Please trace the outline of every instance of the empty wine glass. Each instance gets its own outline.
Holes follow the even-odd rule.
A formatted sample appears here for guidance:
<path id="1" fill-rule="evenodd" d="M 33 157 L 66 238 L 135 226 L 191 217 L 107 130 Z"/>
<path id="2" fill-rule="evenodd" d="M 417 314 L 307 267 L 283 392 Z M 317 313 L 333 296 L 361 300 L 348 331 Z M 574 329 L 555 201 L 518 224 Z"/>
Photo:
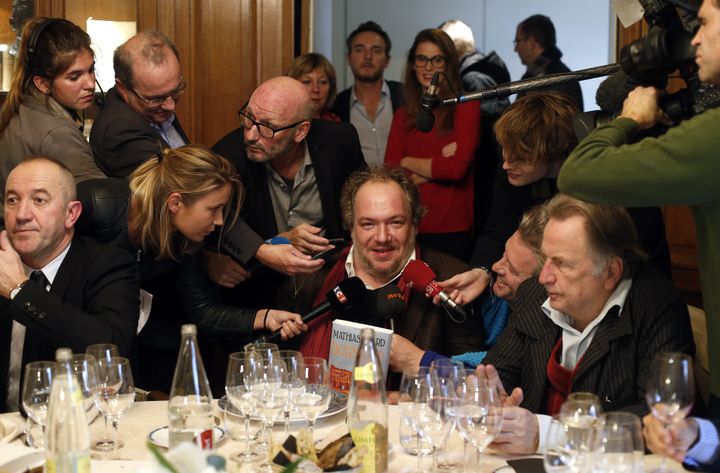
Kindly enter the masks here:
<path id="1" fill-rule="evenodd" d="M 52 383 L 54 376 L 56 363 L 48 361 L 38 361 L 29 363 L 25 366 L 24 379 L 22 393 L 22 404 L 24 409 L 28 416 L 26 426 L 26 435 L 30 435 L 30 426 L 31 420 L 38 424 L 41 428 L 43 433 L 42 443 L 39 439 L 33 439 L 29 441 L 37 448 L 41 448 L 44 441 L 45 427 Z"/>
<path id="2" fill-rule="evenodd" d="M 272 446 L 272 429 L 275 419 L 285 406 L 286 394 L 282 388 L 285 374 L 285 365 L 279 357 L 273 354 L 269 358 L 261 360 L 251 374 L 250 379 L 250 391 L 254 398 L 254 411 L 263 421 L 268 446 Z M 264 462 L 257 466 L 255 471 L 266 473 L 272 473 L 272 466 L 266 457 Z"/>
<path id="3" fill-rule="evenodd" d="M 422 473 L 422 456 L 432 453 L 432 450 L 419 433 L 414 421 L 415 401 L 421 394 L 422 390 L 429 389 L 431 376 L 429 367 L 420 366 L 417 373 L 408 371 L 403 372 L 399 390 L 398 406 L 400 413 L 400 443 L 407 453 L 418 456 L 417 465 L 417 470 L 410 473 Z"/>
<path id="4" fill-rule="evenodd" d="M 646 398 L 653 416 L 667 428 L 676 422 L 685 418 L 693 406 L 694 396 L 693 360 L 691 356 L 681 353 L 662 352 L 656 355 L 649 379 L 646 391 Z M 663 456 L 661 465 L 654 471 L 659 472 L 671 471 L 666 465 L 665 457 Z"/>
<path id="5" fill-rule="evenodd" d="M 96 363 L 102 360 L 109 360 L 113 357 L 120 356 L 119 351 L 117 346 L 113 344 L 102 343 L 90 345 L 86 348 L 86 354 L 94 357 L 96 362 Z M 110 435 L 108 419 L 106 416 L 103 416 L 104 420 L 104 429 L 102 437 L 98 440 L 94 441 L 91 446 L 92 450 L 104 452 L 110 451 L 114 449 L 113 441 Z M 119 441 L 118 449 L 124 447 L 123 441 Z"/>
<path id="6" fill-rule="evenodd" d="M 249 378 L 259 362 L 259 357 L 253 352 L 237 352 L 230 355 L 227 371 L 225 388 L 228 399 L 231 404 L 244 419 L 245 427 L 245 450 L 231 455 L 229 459 L 241 463 L 251 463 L 259 460 L 261 456 L 258 452 L 252 451 L 250 447 L 250 418 L 253 412 L 254 406 L 254 398 L 250 391 Z"/>
<path id="7" fill-rule="evenodd" d="M 462 437 L 474 447 L 477 455 L 474 464 L 479 466 L 483 451 L 501 431 L 503 418 L 501 396 L 496 386 L 474 375 L 468 375 L 463 383 L 463 389 L 460 391 L 465 402 L 457 411 L 457 425 Z"/>
<path id="8" fill-rule="evenodd" d="M 83 404 L 88 423 L 94 419 L 96 412 L 93 412 L 95 405 L 95 398 L 97 378 L 96 377 L 96 360 L 92 355 L 84 354 L 73 354 L 70 361 L 71 368 L 79 384 L 83 399 Z"/>
<path id="9" fill-rule="evenodd" d="M 443 446 L 455 423 L 455 410 L 462 408 L 464 401 L 455 396 L 455 390 L 451 381 L 437 377 L 431 374 L 428 388 L 419 390 L 415 403 L 415 411 L 413 415 L 413 420 L 420 435 L 432 445 L 434 471 L 438 471 L 438 450 Z"/>
<path id="10" fill-rule="evenodd" d="M 314 425 L 319 415 L 328 409 L 332 396 L 332 391 L 329 385 L 327 361 L 319 357 L 305 357 L 303 360 L 303 367 L 300 373 L 300 378 L 304 384 L 304 390 L 294 400 L 295 407 L 305 416 L 312 437 L 314 433 Z"/>
<path id="11" fill-rule="evenodd" d="M 304 381 L 301 377 L 303 366 L 303 356 L 301 352 L 293 350 L 281 350 L 279 353 L 282 360 L 285 364 L 286 371 L 285 374 L 284 386 L 287 396 L 286 403 L 283 411 L 284 429 L 286 438 L 289 433 L 290 416 L 295 399 L 304 392 Z"/>
<path id="12" fill-rule="evenodd" d="M 262 343 L 251 343 L 244 346 L 244 351 L 252 351 L 256 353 L 260 356 L 263 361 L 271 359 L 275 357 L 280 357 L 280 351 L 278 345 L 273 343 L 264 342 Z"/>
<path id="13" fill-rule="evenodd" d="M 631 473 L 642 470 L 644 450 L 640 418 L 634 414 L 626 412 L 612 412 L 603 415 L 603 424 L 599 437 L 599 447 L 595 462 L 595 471 L 600 471 L 608 473 Z"/>
<path id="14" fill-rule="evenodd" d="M 121 416 L 132 406 L 135 396 L 135 389 L 130 366 L 128 359 L 123 357 L 113 357 L 108 360 L 100 360 L 97 365 L 96 403 L 98 408 L 109 420 L 113 428 L 113 459 L 118 460 L 118 423 Z"/>
<path id="15" fill-rule="evenodd" d="M 579 471 L 576 463 L 577 457 L 575 449 L 568 434 L 568 426 L 557 416 L 551 420 L 548 428 L 546 442 L 546 446 L 543 457 L 545 471 L 548 473 L 556 473 L 575 472 Z"/>

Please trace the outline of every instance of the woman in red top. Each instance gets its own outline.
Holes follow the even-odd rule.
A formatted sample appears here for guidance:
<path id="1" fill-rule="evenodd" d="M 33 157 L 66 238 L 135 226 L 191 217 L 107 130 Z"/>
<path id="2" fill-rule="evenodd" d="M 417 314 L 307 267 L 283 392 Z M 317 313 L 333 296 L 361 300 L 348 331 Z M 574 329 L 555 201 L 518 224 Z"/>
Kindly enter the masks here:
<path id="1" fill-rule="evenodd" d="M 431 131 L 426 133 L 418 131 L 415 126 L 416 119 L 421 110 L 420 97 L 430 84 L 434 73 L 440 73 L 438 97 L 449 98 L 461 90 L 457 55 L 453 42 L 447 34 L 438 29 L 425 29 L 418 33 L 407 57 L 404 88 L 405 104 L 395 112 L 386 150 L 385 163 L 389 166 L 402 167 L 420 190 L 421 201 L 428 211 L 419 226 L 418 240 L 421 244 L 468 261 L 472 245 L 471 232 L 473 221 L 473 187 L 472 164 L 479 141 L 480 131 L 480 110 L 479 101 L 435 109 L 433 113 L 435 120 Z"/>

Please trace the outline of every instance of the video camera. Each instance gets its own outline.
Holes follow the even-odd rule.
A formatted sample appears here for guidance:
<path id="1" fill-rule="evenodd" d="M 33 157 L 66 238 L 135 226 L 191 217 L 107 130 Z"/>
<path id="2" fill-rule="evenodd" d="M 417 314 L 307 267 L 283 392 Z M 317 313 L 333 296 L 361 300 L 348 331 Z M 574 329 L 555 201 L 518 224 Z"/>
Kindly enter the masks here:
<path id="1" fill-rule="evenodd" d="M 691 41 L 699 25 L 696 8 L 681 1 L 671 0 L 639 0 L 644 10 L 644 17 L 649 26 L 647 35 L 624 47 L 620 54 L 620 62 L 623 72 L 630 78 L 629 82 L 632 86 L 637 85 L 654 86 L 661 89 L 667 87 L 669 75 L 677 70 L 686 84 L 685 88 L 672 94 L 665 95 L 661 100 L 660 105 L 664 112 L 675 122 L 688 118 L 720 104 L 720 93 L 715 86 L 703 83 L 699 80 L 694 59 L 695 53 Z"/>

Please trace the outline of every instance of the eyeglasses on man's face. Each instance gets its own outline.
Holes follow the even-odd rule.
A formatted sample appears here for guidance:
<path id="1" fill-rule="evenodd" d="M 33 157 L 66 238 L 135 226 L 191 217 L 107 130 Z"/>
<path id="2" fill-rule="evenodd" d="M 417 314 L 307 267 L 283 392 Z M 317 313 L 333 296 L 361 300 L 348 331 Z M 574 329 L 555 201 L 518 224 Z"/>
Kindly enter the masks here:
<path id="1" fill-rule="evenodd" d="M 516 37 L 513 41 L 513 45 L 517 45 L 518 43 L 523 42 L 528 40 L 528 38 L 524 37 Z"/>
<path id="2" fill-rule="evenodd" d="M 142 102 L 149 108 L 157 108 L 165 104 L 168 99 L 172 99 L 174 102 L 178 102 L 181 96 L 183 95 L 187 88 L 188 84 L 182 76 L 180 76 L 180 82 L 177 88 L 168 94 L 160 96 L 145 97 L 139 93 L 132 87 L 127 88 Z"/>
<path id="3" fill-rule="evenodd" d="M 301 120 L 286 126 L 278 127 L 274 127 L 268 124 L 259 122 L 249 115 L 247 111 L 247 103 L 238 112 L 238 117 L 243 128 L 249 130 L 254 126 L 256 126 L 260 136 L 266 139 L 272 139 L 276 133 L 293 128 L 308 120 Z"/>
<path id="4" fill-rule="evenodd" d="M 433 67 L 437 68 L 441 68 L 445 66 L 447 62 L 447 58 L 441 55 L 437 55 L 430 58 L 424 55 L 414 55 L 414 66 L 421 68 L 426 66 L 429 61 Z"/>

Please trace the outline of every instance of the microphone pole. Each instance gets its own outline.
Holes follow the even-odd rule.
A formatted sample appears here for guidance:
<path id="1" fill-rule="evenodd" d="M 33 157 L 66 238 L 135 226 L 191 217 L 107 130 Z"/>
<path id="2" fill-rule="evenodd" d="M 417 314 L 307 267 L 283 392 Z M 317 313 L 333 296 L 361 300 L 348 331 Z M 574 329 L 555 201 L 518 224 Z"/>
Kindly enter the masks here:
<path id="1" fill-rule="evenodd" d="M 478 100 L 500 98 L 504 98 L 510 95 L 541 89 L 550 86 L 585 80 L 609 75 L 620 69 L 620 64 L 610 64 L 571 72 L 554 74 L 507 83 L 466 94 L 462 94 L 452 98 L 440 100 L 438 106 L 444 106 Z"/>

